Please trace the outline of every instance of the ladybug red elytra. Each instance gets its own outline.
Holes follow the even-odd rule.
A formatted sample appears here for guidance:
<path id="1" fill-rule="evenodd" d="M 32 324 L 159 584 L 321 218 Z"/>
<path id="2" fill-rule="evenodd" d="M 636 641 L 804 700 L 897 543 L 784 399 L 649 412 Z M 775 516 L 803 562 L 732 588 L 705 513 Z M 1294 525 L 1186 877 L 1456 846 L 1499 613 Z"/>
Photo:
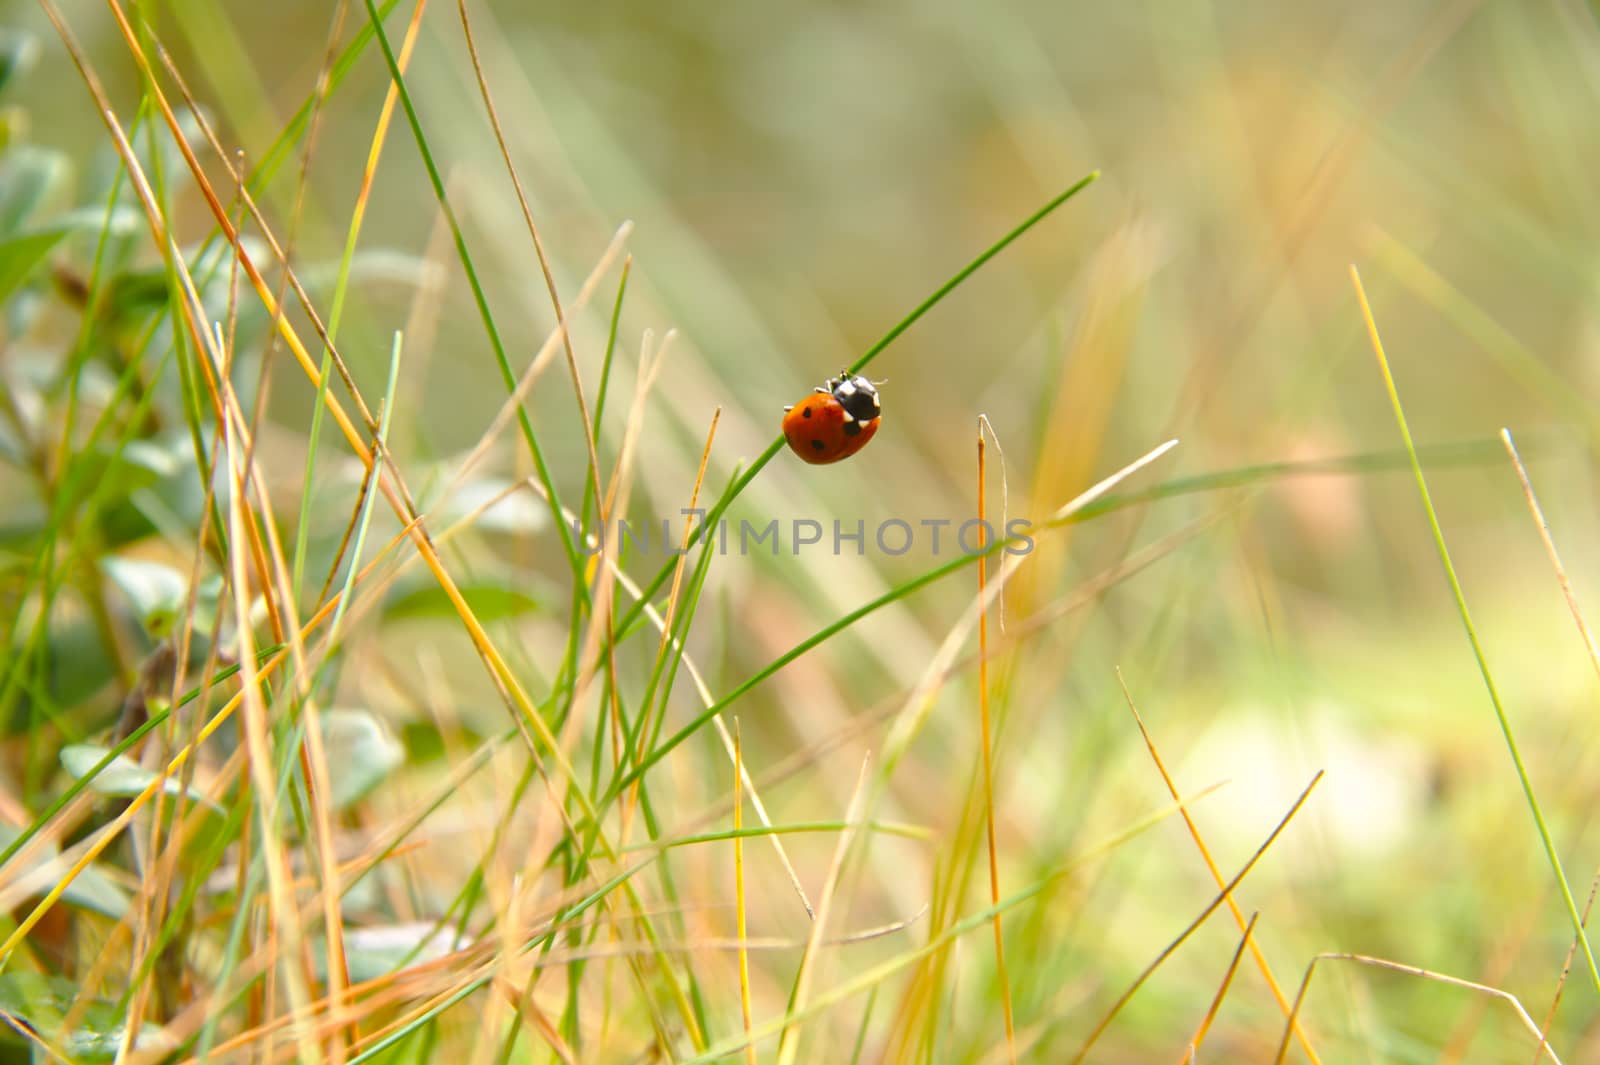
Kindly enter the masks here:
<path id="1" fill-rule="evenodd" d="M 790 448 L 803 460 L 812 464 L 828 464 L 850 457 L 863 448 L 874 436 L 881 420 L 881 404 L 876 386 L 864 377 L 842 370 L 838 376 L 830 379 L 799 404 L 785 408 L 782 429 Z"/>

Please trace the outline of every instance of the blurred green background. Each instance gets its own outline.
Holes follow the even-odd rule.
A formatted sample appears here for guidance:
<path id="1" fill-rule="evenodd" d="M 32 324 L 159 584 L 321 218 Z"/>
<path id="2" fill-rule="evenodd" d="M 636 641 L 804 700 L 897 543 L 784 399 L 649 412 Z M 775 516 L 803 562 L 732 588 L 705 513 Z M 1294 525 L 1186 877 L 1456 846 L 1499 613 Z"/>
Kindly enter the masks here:
<path id="1" fill-rule="evenodd" d="M 472 4 L 474 36 L 563 296 L 570 298 L 621 222 L 631 220 L 632 275 L 601 461 L 618 454 L 644 330 L 677 331 L 646 409 L 631 516 L 675 515 L 688 495 L 713 409 L 722 408 L 705 491 L 716 492 L 775 437 L 780 410 L 857 356 L 978 251 L 1091 169 L 1103 177 L 949 297 L 871 365 L 886 411 L 878 439 L 851 462 L 813 469 L 781 453 L 729 514 L 753 522 L 965 518 L 973 506 L 976 417 L 986 413 L 1005 452 L 1008 513 L 1036 520 L 1169 436 L 1183 442 L 1137 485 L 1270 463 L 1395 451 L 1401 444 L 1347 273 L 1360 267 L 1418 446 L 1478 444 L 1427 467 L 1434 500 L 1482 641 L 1580 906 L 1600 858 L 1592 739 L 1597 680 L 1496 433 L 1515 432 L 1581 604 L 1597 603 L 1593 487 L 1600 349 L 1600 15 L 1577 0 L 1502 3 L 964 4 Z M 1118 666 L 1185 788 L 1229 782 L 1194 813 L 1231 876 L 1318 768 L 1329 772 L 1306 811 L 1239 891 L 1267 955 L 1290 992 L 1316 952 L 1355 951 L 1507 989 L 1542 1021 L 1559 979 L 1572 931 L 1458 617 L 1408 469 L 1384 472 L 1290 477 L 1163 499 L 1045 537 L 1010 587 L 1008 621 L 1048 607 L 1138 549 L 1204 515 L 1217 519 L 1162 560 L 1035 633 L 997 665 L 997 797 L 1004 887 L 1011 890 L 1167 800 L 1115 682 Z M 393 446 L 419 482 L 472 447 L 506 396 L 409 131 L 398 118 L 377 179 L 362 245 L 398 256 L 354 291 L 342 345 L 366 394 L 381 395 L 392 330 L 408 330 Z M 1172 819 L 1008 916 L 1008 962 L 1029 1060 L 1064 1060 L 1124 987 L 1215 893 L 1181 824 Z M 753 773 L 802 754 L 800 770 L 764 793 L 780 821 L 842 817 L 860 763 L 974 592 L 966 572 L 873 615 L 785 669 L 736 706 Z M 430 7 L 407 81 L 516 367 L 524 366 L 555 321 L 480 99 L 452 2 Z M 259 157 L 315 83 L 335 7 L 284 2 L 152 5 L 146 12 L 229 143 Z M 689 645 L 719 694 L 837 616 L 940 562 L 922 539 L 910 554 L 717 559 Z M 1438 982 L 1335 964 L 1313 983 L 1305 1019 L 1326 1061 L 1523 1061 L 1533 1045 L 1505 1004 Z M 976 862 L 963 913 L 986 904 L 981 854 L 954 845 L 977 760 L 973 673 L 946 689 L 881 813 L 932 827 L 932 845 L 877 839 L 848 891 L 840 928 L 913 918 L 945 861 Z M 403 725 L 427 721 L 428 684 L 443 678 L 461 720 L 484 732 L 504 726 L 504 710 L 453 622 L 366 620 L 355 632 L 339 695 Z M 301 264 L 336 262 L 389 73 L 369 50 L 324 111 L 296 245 Z M 1176 1060 L 1215 990 L 1239 933 L 1217 915 L 1135 997 L 1090 1060 Z M 531 677 L 548 677 L 566 631 L 564 570 L 549 530 L 521 530 L 464 547 L 475 573 L 528 590 L 544 608 L 499 624 Z M 31 138 L 80 160 L 85 189 L 108 158 L 104 130 L 52 31 L 33 4 L 8 2 L 0 21 L 40 33 L 40 70 L 10 97 L 32 115 Z M 992 950 L 984 933 L 965 940 L 931 1061 L 1002 1060 Z M 286 499 L 298 494 L 313 402 L 303 374 L 279 354 L 262 448 Z M 1283 1019 L 1248 963 L 1225 1003 L 1208 1060 L 1267 1060 Z M 586 474 L 581 425 L 559 360 L 531 402 L 563 496 L 577 499 Z M 658 800 L 668 828 L 727 794 L 728 769 L 712 741 L 696 739 L 663 764 Z M 138 105 L 138 81 L 103 7 L 65 5 L 126 123 Z M 730 934 L 728 855 L 679 853 L 692 929 Z M 806 925 L 768 848 L 751 845 L 752 934 L 804 937 Z M 1578 963 L 1552 1032 L 1566 1062 L 1600 1055 L 1600 998 Z M 348 452 L 327 430 L 317 541 L 336 542 L 354 491 Z M 838 980 L 926 940 L 926 918 L 896 936 L 837 949 L 827 964 Z M 613 282 L 578 319 L 575 349 L 593 399 Z M 821 1027 L 814 1060 L 845 1060 L 862 1008 L 852 1001 Z M 759 1015 L 781 1011 L 793 955 L 757 958 Z M 725 1035 L 738 1015 L 731 955 L 706 961 Z M 279 224 L 292 212 L 299 164 L 285 166 L 261 202 Z M 833 848 L 830 839 L 793 844 L 803 877 L 817 884 Z M 189 194 L 175 217 L 185 241 L 210 232 L 203 204 Z M 875 1061 L 900 988 L 889 982 L 867 1048 Z M 528 474 L 511 436 L 494 453 L 498 476 Z M 627 649 L 629 669 L 648 671 L 654 637 Z M 459 877 L 441 866 L 417 877 L 449 895 Z"/>

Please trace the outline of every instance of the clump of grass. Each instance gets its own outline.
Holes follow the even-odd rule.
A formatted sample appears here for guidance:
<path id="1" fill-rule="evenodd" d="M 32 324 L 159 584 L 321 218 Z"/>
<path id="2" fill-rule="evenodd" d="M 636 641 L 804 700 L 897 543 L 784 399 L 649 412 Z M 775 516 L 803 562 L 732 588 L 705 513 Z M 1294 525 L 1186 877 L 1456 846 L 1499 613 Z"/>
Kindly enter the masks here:
<path id="1" fill-rule="evenodd" d="M 840 508 L 834 481 L 795 482 L 769 418 L 746 409 L 713 325 L 684 336 L 657 279 L 673 271 L 620 217 L 590 227 L 560 198 L 561 169 L 522 140 L 528 100 L 488 8 L 341 2 L 330 14 L 308 89 L 280 124 L 276 99 L 224 74 L 243 48 L 225 11 L 174 13 L 168 26 L 117 0 L 96 16 L 40 4 L 67 64 L 52 81 L 97 129 L 104 174 L 22 134 L 20 109 L 0 113 L 0 297 L 8 330 L 0 356 L 3 656 L 0 666 L 0 1011 L 13 1043 L 46 1060 L 859 1061 L 1185 1060 L 1296 1048 L 1312 1063 L 1393 1031 L 1308 995 L 1324 959 L 1425 978 L 1426 988 L 1508 1005 L 1532 1051 L 1555 1059 L 1563 971 L 1542 1027 L 1501 982 L 1343 948 L 1337 913 L 1310 931 L 1293 926 L 1317 895 L 1296 858 L 1264 861 L 1326 777 L 1320 766 L 1274 798 L 1273 824 L 1207 822 L 1203 809 L 1232 767 L 1204 764 L 1197 784 L 1160 754 L 1115 661 L 1158 675 L 1213 639 L 1213 622 L 1187 624 L 1182 605 L 1283 485 L 1411 470 L 1570 923 L 1574 951 L 1600 989 L 1579 913 L 1444 541 L 1423 473 L 1500 463 L 1500 442 L 1414 443 L 1363 292 L 1360 296 L 1405 447 L 1154 476 L 1177 442 L 1143 424 L 1115 439 L 1124 374 L 1133 374 L 1149 242 L 1127 231 L 1087 280 L 1083 318 L 1033 377 L 998 375 L 1048 398 L 1038 433 L 981 419 L 975 494 L 957 508 L 988 529 L 991 471 L 983 437 L 1031 441 L 1037 526 L 988 535 L 952 559 L 727 559 L 719 530 L 776 499 Z M 848 363 L 852 373 L 898 360 L 892 378 L 934 377 L 917 343 L 988 273 L 1044 244 L 1054 258 L 1095 253 L 1049 240 L 1077 212 L 1109 213 L 1093 173 L 1062 187 L 972 252 L 952 226 L 949 268 L 924 270 L 925 297 L 880 309 L 888 328 Z M 1387 260 L 1541 396 L 1561 397 L 1560 380 L 1393 240 Z M 866 453 L 882 492 L 940 471 L 938 457 L 885 441 Z M 1178 389 L 1176 422 L 1192 418 L 1223 355 L 1217 331 Z M 40 44 L 22 33 L 0 38 L 0 94 L 16 93 Z M 661 561 L 610 531 L 652 509 L 669 513 Z M 1588 627 L 1516 451 L 1516 471 L 1580 631 Z M 451 104 L 428 34 L 446 34 L 470 104 Z M 398 198 L 434 228 L 423 252 L 379 206 Z M 496 163 L 477 174 L 458 153 L 466 129 Z M 1279 987 L 1268 954 L 1305 973 L 1293 1000 Z M 1179 819 L 1201 862 L 1159 849 Z M 783 377 L 780 354 L 745 351 L 756 375 Z M 905 439 L 949 414 L 906 407 Z M 1134 582 L 1159 567 L 1180 573 L 1161 596 Z M 1134 722 L 1090 713 L 1119 689 Z M 1295 216 L 1289 243 L 1309 241 L 1315 204 Z M 354 190 L 334 180 L 346 155 L 363 159 Z M 108 84 L 112 66 L 132 71 L 134 94 Z M 1265 988 L 1235 977 L 1247 953 Z M 1132 865 L 1157 858 L 1158 890 Z M 1281 609 L 1255 587 L 1269 628 Z"/>

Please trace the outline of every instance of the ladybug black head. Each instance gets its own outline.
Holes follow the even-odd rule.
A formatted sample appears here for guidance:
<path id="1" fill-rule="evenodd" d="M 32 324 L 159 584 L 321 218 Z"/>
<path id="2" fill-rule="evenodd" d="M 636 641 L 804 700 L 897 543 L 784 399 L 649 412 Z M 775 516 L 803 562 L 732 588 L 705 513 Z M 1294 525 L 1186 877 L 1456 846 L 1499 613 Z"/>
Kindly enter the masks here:
<path id="1" fill-rule="evenodd" d="M 853 419 L 860 422 L 868 422 L 880 416 L 881 404 L 876 387 L 863 376 L 852 376 L 846 371 L 842 371 L 839 378 L 830 383 L 833 396 Z"/>

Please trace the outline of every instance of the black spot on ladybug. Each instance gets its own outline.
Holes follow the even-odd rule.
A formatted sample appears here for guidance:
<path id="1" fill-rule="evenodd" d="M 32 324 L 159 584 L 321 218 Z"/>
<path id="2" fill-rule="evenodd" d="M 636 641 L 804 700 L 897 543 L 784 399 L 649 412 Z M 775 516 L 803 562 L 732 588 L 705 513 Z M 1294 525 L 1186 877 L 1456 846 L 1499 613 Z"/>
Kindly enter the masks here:
<path id="1" fill-rule="evenodd" d="M 847 436 L 854 436 L 859 435 L 862 431 L 862 423 L 858 421 L 852 420 L 845 423 L 844 427 L 844 431 Z"/>
<path id="2" fill-rule="evenodd" d="M 812 410 L 809 406 L 802 409 L 802 417 L 810 419 L 812 416 Z"/>
<path id="3" fill-rule="evenodd" d="M 818 439 L 813 439 L 810 444 L 814 450 L 820 451 L 824 449 L 824 444 L 822 440 Z"/>

